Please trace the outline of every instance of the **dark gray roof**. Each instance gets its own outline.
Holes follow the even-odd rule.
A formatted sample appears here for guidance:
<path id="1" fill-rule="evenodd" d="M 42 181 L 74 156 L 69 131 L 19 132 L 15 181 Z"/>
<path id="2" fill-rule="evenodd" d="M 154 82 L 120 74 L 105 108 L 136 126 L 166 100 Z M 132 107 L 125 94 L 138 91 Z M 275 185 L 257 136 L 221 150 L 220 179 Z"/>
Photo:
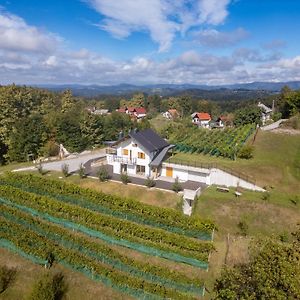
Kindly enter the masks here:
<path id="1" fill-rule="evenodd" d="M 160 165 L 161 163 L 164 159 L 169 150 L 175 147 L 175 145 L 170 145 L 166 147 L 159 152 L 150 163 L 150 166 L 155 167 L 161 166 Z"/>
<path id="2" fill-rule="evenodd" d="M 129 134 L 130 137 L 134 139 L 139 143 L 147 150 L 150 152 L 157 151 L 169 146 L 169 143 L 168 143 L 156 133 L 151 129 L 145 129 L 147 130 L 139 131 L 131 131 Z"/>

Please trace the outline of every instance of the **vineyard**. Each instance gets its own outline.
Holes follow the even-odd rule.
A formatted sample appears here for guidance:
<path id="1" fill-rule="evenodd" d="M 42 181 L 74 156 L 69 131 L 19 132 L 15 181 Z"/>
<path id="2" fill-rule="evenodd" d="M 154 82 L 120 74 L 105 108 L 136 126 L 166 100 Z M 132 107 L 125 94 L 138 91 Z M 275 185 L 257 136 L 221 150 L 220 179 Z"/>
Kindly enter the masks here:
<path id="1" fill-rule="evenodd" d="M 209 130 L 201 128 L 193 127 L 194 128 L 186 127 L 180 127 L 176 129 L 170 134 L 169 139 L 170 142 L 176 145 L 174 150 L 180 152 L 201 153 L 213 156 L 221 156 L 233 159 L 243 146 L 249 137 L 255 130 L 255 125 L 248 124 L 244 126 L 233 128 L 226 128 L 223 130 Z"/>
<path id="2" fill-rule="evenodd" d="M 197 273 L 201 274 L 201 270 L 208 270 L 210 252 L 214 249 L 212 242 L 214 226 L 210 221 L 197 218 L 189 218 L 174 210 L 158 208 L 143 204 L 133 199 L 128 199 L 97 192 L 70 184 L 33 175 L 8 174 L 0 178 L 0 204 L 1 208 L 0 219 L 0 247 L 4 247 L 40 264 L 51 265 L 51 257 L 56 262 L 83 274 L 106 285 L 136 298 L 151 299 L 197 299 L 204 294 L 204 281 L 198 277 L 192 277 L 179 271 L 175 272 L 162 264 L 150 264 L 143 260 L 139 260 L 132 256 L 128 256 L 118 249 L 127 249 L 138 252 L 148 257 L 155 257 L 160 260 L 176 265 L 183 263 L 199 270 Z"/>

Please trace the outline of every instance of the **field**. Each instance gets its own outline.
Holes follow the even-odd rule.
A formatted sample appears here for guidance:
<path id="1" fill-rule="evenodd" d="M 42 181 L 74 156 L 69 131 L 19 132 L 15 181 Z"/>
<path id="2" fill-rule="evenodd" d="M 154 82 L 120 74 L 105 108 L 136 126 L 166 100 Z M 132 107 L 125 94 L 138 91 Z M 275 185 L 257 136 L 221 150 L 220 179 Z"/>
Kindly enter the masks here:
<path id="1" fill-rule="evenodd" d="M 169 139 L 171 143 L 176 145 L 175 151 L 187 153 L 201 153 L 209 155 L 218 157 L 220 156 L 232 159 L 235 159 L 239 151 L 243 146 L 249 137 L 255 129 L 255 125 L 247 125 L 235 128 L 227 128 L 223 130 L 209 130 L 197 127 L 193 128 L 188 127 L 184 128 L 180 127 L 176 130 L 170 135 Z"/>
<path id="2" fill-rule="evenodd" d="M 214 246 L 211 241 L 214 224 L 207 220 L 184 217 L 177 210 L 157 208 L 129 199 L 77 187 L 79 186 L 31 175 L 10 174 L 0 178 L 1 226 L 0 238 L 1 246 L 29 259 L 37 264 L 46 265 L 50 263 L 48 258 L 50 253 L 58 264 L 81 273 L 127 295 L 140 298 L 166 297 L 174 299 L 198 299 L 204 292 L 204 279 L 200 276 L 208 269 L 209 255 Z"/>

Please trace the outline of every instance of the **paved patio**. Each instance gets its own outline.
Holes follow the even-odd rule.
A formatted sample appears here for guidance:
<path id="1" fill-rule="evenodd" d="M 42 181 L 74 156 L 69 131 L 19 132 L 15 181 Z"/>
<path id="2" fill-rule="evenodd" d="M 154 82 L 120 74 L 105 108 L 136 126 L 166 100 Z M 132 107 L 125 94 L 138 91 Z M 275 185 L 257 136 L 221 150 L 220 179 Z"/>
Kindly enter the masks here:
<path id="1" fill-rule="evenodd" d="M 164 180 L 164 177 L 159 177 L 159 178 L 155 180 L 156 184 L 155 187 L 158 188 L 168 190 L 172 190 L 173 182 L 174 184 L 174 179 L 172 180 L 171 181 L 169 177 L 168 180 Z M 203 191 L 207 186 L 207 185 L 203 183 L 192 181 L 187 181 L 185 182 L 180 182 L 181 185 L 183 189 L 196 190 L 197 190 L 200 186 Z M 97 173 L 100 167 L 91 167 L 91 162 L 93 161 L 88 161 L 85 165 L 87 175 L 97 177 Z M 111 179 L 114 180 L 122 182 L 119 174 L 114 174 L 113 171 L 113 167 L 109 165 L 105 165 L 102 167 L 105 167 L 108 172 Z M 145 186 L 145 178 L 144 178 L 140 176 L 129 176 L 130 180 L 131 183 L 139 185 Z"/>

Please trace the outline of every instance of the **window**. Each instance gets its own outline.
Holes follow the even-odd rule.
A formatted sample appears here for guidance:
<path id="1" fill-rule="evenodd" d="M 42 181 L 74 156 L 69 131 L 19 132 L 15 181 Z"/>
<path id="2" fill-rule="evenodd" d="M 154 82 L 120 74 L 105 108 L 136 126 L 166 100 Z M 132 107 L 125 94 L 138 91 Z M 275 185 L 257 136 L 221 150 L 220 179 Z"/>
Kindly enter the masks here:
<path id="1" fill-rule="evenodd" d="M 138 158 L 141 159 L 145 159 L 145 153 L 142 152 L 138 152 Z"/>
<path id="2" fill-rule="evenodd" d="M 136 168 L 136 174 L 139 174 L 144 175 L 145 173 L 145 166 L 139 165 L 137 165 Z"/>
<path id="3" fill-rule="evenodd" d="M 123 149 L 122 152 L 122 154 L 128 156 L 128 149 Z"/>
<path id="4" fill-rule="evenodd" d="M 138 144 L 134 143 L 133 142 L 132 147 L 137 147 L 137 145 Z"/>

